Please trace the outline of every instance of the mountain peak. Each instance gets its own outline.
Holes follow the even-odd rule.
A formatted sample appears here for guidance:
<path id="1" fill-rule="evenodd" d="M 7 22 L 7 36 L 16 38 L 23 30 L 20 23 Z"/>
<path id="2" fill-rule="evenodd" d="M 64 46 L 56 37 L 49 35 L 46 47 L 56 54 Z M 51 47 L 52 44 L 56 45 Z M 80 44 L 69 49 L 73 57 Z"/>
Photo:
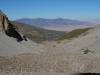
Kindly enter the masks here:
<path id="1" fill-rule="evenodd" d="M 60 18 L 55 18 L 58 20 L 64 20 L 64 18 L 58 17 Z"/>

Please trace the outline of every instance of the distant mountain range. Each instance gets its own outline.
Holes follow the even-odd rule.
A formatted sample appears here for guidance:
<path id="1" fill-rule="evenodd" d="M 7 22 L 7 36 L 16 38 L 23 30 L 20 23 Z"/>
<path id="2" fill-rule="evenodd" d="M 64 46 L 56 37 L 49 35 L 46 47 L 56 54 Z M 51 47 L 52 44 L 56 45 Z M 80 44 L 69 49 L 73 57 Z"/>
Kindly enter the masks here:
<path id="1" fill-rule="evenodd" d="M 48 19 L 40 18 L 32 19 L 28 18 L 25 18 L 16 20 L 14 21 L 18 22 L 23 23 L 38 27 L 51 30 L 64 31 L 69 31 L 75 29 L 88 27 L 93 25 L 93 24 L 89 22 L 76 20 L 68 19 L 59 18 L 55 19 Z"/>
<path id="2" fill-rule="evenodd" d="M 93 19 L 95 20 L 92 20 L 90 21 L 96 24 L 100 24 L 100 19 Z"/>
<path id="3" fill-rule="evenodd" d="M 19 32 L 31 40 L 35 42 L 40 43 L 40 42 L 49 40 L 50 41 L 56 40 L 61 37 L 65 35 L 67 33 L 63 31 L 61 31 L 49 30 L 37 27 L 26 24 L 22 23 L 14 22 L 11 21 L 12 24 L 16 27 L 18 32 Z"/>

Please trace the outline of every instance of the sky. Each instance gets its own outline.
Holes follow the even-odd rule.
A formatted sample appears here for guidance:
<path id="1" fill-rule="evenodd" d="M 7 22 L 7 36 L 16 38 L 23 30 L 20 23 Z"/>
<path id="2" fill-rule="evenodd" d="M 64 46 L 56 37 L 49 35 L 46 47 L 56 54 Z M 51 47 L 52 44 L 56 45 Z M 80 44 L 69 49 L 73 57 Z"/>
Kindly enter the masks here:
<path id="1" fill-rule="evenodd" d="M 59 18 L 67 18 L 74 19 L 83 20 L 87 20 L 100 19 L 100 0 L 0 0 L 0 9 L 12 20 L 14 20 L 22 18 L 46 18 L 50 19 Z"/>

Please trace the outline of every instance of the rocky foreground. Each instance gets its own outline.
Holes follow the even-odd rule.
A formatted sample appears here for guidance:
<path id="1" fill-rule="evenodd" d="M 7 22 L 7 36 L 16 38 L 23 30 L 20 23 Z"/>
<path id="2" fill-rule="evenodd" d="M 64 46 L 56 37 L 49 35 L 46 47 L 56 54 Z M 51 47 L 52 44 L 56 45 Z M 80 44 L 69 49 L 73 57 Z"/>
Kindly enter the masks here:
<path id="1" fill-rule="evenodd" d="M 3 75 L 70 75 L 76 73 L 99 73 L 100 71 L 100 66 L 99 43 L 99 35 L 100 37 L 99 29 L 100 27 L 98 26 L 88 31 L 86 35 L 83 35 L 83 33 L 80 37 L 69 40 L 71 41 L 66 40 L 59 42 L 53 41 L 49 42 L 45 42 L 39 45 L 34 43 L 34 44 L 32 44 L 33 42 L 32 41 L 28 41 L 26 44 L 25 42 L 17 43 L 13 38 L 9 38 L 9 37 L 2 33 L 1 34 L 0 41 L 1 39 L 2 43 L 0 42 L 1 56 L 0 57 L 0 74 Z M 27 50 L 23 49 L 25 48 L 29 48 L 29 50 Z M 85 55 L 84 51 L 87 51 L 87 53 Z M 2 46 L 7 45 L 4 47 Z M 6 47 L 9 46 L 10 44 L 10 47 Z M 34 50 L 30 51 L 32 49 Z M 9 44 L 7 43 L 10 42 Z M 8 48 L 8 52 L 7 51 Z M 3 56 L 2 54 L 3 52 Z M 8 57 L 7 54 L 8 53 Z M 88 50 L 87 49 L 88 47 Z M 5 49 L 7 50 L 4 50 Z M 21 50 L 18 50 L 19 49 Z"/>

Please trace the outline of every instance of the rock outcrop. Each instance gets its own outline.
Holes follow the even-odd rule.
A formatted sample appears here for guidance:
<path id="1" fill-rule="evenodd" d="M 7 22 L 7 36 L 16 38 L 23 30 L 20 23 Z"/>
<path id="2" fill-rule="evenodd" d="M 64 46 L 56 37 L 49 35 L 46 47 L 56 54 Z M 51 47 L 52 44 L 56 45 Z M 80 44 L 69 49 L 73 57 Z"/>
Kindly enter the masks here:
<path id="1" fill-rule="evenodd" d="M 14 25 L 10 23 L 10 22 L 7 16 L 0 10 L 0 30 L 4 32 L 5 32 L 5 34 L 11 37 L 12 37 L 16 38 L 18 42 L 22 41 L 23 39 L 20 34 L 16 29 Z"/>
<path id="2" fill-rule="evenodd" d="M 8 24 L 8 19 L 4 13 L 0 10 L 0 30 L 4 31 L 7 30 L 8 25 L 9 23 Z"/>
<path id="3" fill-rule="evenodd" d="M 36 43 L 28 39 L 28 38 L 26 39 L 25 35 L 24 37 L 23 34 L 21 32 L 16 29 L 15 25 L 11 23 L 11 22 L 5 14 L 1 11 L 0 12 L 0 56 L 13 56 L 24 53 L 34 53 L 38 54 L 42 52 L 44 49 L 44 47 L 43 46 Z M 29 40 L 27 42 L 27 39 Z M 24 41 L 25 39 L 26 41 Z M 0 65 L 1 67 L 1 63 Z"/>

